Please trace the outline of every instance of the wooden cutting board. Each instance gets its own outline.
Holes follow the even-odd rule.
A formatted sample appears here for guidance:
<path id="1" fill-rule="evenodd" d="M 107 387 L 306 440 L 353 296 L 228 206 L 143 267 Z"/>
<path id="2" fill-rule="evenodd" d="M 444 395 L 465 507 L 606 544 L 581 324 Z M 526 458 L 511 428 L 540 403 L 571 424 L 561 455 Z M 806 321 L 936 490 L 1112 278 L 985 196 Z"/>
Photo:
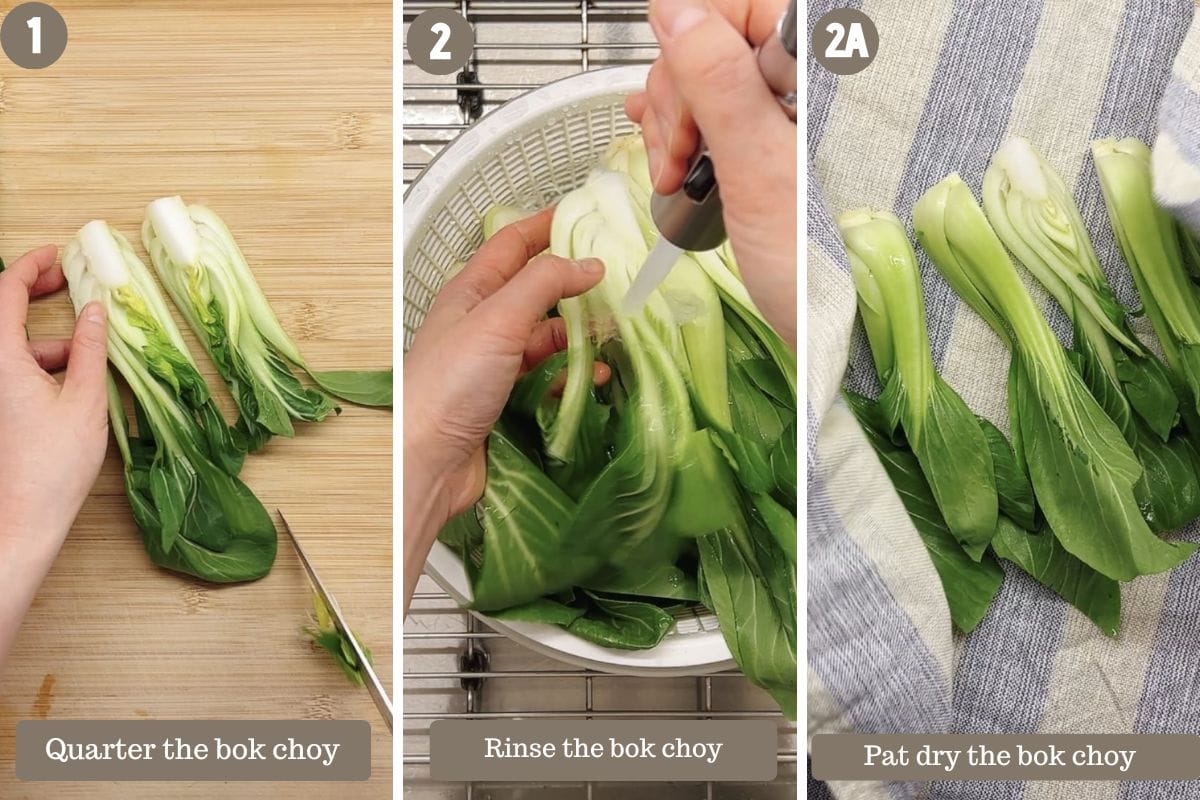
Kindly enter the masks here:
<path id="1" fill-rule="evenodd" d="M 384 368 L 392 364 L 391 2 L 268 2 L 237 0 L 123 2 L 51 0 L 67 21 L 70 41 L 60 62 L 42 71 L 24 71 L 0 56 L 0 254 L 7 260 L 46 242 L 64 243 L 88 220 L 102 217 L 137 243 L 145 203 L 169 193 L 209 205 L 226 219 L 287 330 L 317 369 Z M 310 607 L 310 591 L 295 555 L 282 538 L 274 572 L 257 584 L 217 588 L 152 567 L 128 512 L 116 449 L 112 445 L 102 474 L 37 599 L 7 665 L 0 669 L 0 798 L 391 797 L 391 739 L 365 692 L 350 685 L 327 656 L 314 650 L 300 631 Z M 367 784 L 29 784 L 15 781 L 12 760 L 17 721 L 55 718 L 146 719 L 202 718 L 367 719 L 373 725 L 373 775 Z M 392 414 L 347 406 L 341 417 L 301 427 L 295 440 L 276 440 L 248 461 L 242 477 L 269 509 L 282 508 L 375 659 L 386 686 L 392 688 Z M 29 329 L 33 337 L 69 336 L 74 317 L 64 292 L 33 303 Z M 231 420 L 229 398 L 198 343 L 189 341 Z"/>

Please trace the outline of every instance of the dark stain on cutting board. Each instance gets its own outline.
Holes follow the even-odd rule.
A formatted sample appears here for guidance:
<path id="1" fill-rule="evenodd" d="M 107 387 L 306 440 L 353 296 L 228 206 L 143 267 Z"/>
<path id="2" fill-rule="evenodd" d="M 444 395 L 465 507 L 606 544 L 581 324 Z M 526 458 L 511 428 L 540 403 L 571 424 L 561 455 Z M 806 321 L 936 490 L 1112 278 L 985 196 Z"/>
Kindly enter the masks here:
<path id="1" fill-rule="evenodd" d="M 52 707 L 54 696 L 54 688 L 57 680 L 55 675 L 48 673 L 44 677 L 38 690 L 31 710 L 32 716 L 38 719 L 46 719 Z"/>

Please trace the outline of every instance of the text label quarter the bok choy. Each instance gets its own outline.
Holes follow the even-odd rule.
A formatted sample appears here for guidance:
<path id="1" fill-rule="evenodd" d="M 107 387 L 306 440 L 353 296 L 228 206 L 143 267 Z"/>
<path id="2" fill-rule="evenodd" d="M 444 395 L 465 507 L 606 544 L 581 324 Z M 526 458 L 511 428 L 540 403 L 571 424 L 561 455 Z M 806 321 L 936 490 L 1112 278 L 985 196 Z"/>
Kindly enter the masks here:
<path id="1" fill-rule="evenodd" d="M 227 227 L 217 215 L 202 205 L 186 205 L 177 195 L 150 202 L 142 229 L 143 242 L 159 277 L 229 385 L 241 413 L 239 427 L 246 432 L 252 450 L 262 445 L 272 435 L 292 436 L 294 432 L 293 419 L 314 422 L 322 421 L 335 407 L 325 392 L 359 405 L 392 407 L 392 371 L 358 372 L 352 371 L 314 372 L 281 325 Z M 305 371 L 324 392 L 303 386 L 293 374 L 289 364 Z"/>
<path id="2" fill-rule="evenodd" d="M 1134 487 L 1136 496 L 1151 527 L 1158 531 L 1178 528 L 1200 515 L 1200 479 L 1196 471 L 1197 458 L 1191 444 L 1175 429 L 1180 417 L 1178 392 L 1169 370 L 1135 337 L 1126 320 L 1126 309 L 1119 303 L 1104 276 L 1079 213 L 1061 178 L 1027 140 L 1016 136 L 999 148 L 984 176 L 983 208 L 1000 239 L 1051 293 L 1072 319 L 1074 330 L 1073 360 L 1093 396 L 1122 432 L 1143 467 L 1143 476 Z"/>
<path id="3" fill-rule="evenodd" d="M 837 218 L 850 261 L 858 297 L 859 308 L 883 390 L 879 402 L 888 426 L 888 435 L 895 437 L 899 428 L 913 450 L 949 530 L 975 560 L 979 560 L 996 530 L 998 499 L 992 460 L 983 430 L 960 396 L 938 375 L 933 362 L 926 327 L 920 277 L 914 252 L 902 225 L 892 213 L 862 209 L 844 213 Z"/>
<path id="4" fill-rule="evenodd" d="M 957 293 L 993 325 L 1012 350 L 1008 405 L 1013 444 L 1018 461 L 1026 470 L 1047 523 L 1067 551 L 1110 579 L 1125 580 L 1170 569 L 1191 555 L 1196 547 L 1189 543 L 1168 543 L 1155 536 L 1143 518 L 1133 489 L 1144 471 L 1122 432 L 1090 393 L 1022 283 L 1001 242 L 970 191 L 957 175 L 948 176 L 925 193 L 914 207 L 914 227 L 920 243 Z"/>
<path id="5" fill-rule="evenodd" d="M 471 582 L 473 606 L 499 618 L 552 624 L 607 648 L 644 649 L 660 644 L 685 606 L 702 602 L 717 616 L 724 639 L 742 671 L 794 717 L 796 704 L 796 399 L 794 358 L 757 315 L 724 254 L 685 254 L 664 283 L 637 314 L 624 315 L 620 305 L 655 236 L 649 214 L 649 178 L 641 136 L 616 139 L 586 182 L 556 203 L 549 251 L 568 259 L 599 258 L 606 264 L 604 279 L 584 296 L 562 300 L 557 310 L 567 326 L 568 349 L 533 369 L 517 385 L 487 446 L 487 480 L 483 500 L 444 529 L 440 538 L 461 556 Z M 600 387 L 593 383 L 597 359 L 610 365 L 612 378 Z M 505 209 L 484 219 L 493 230 L 503 216 L 521 216 Z"/>
<path id="6" fill-rule="evenodd" d="M 276 551 L 276 532 L 266 509 L 236 476 L 245 456 L 244 443 L 227 425 L 212 400 L 149 270 L 135 255 L 127 240 L 102 221 L 91 221 L 64 248 L 62 260 L 76 314 L 92 300 L 104 304 L 108 313 L 108 358 L 132 390 L 137 433 L 131 436 L 125 410 L 114 383 L 109 380 L 109 412 L 124 464 L 126 491 L 149 554 L 155 564 L 215 582 L 233 582 L 259 579 L 271 569 Z"/>

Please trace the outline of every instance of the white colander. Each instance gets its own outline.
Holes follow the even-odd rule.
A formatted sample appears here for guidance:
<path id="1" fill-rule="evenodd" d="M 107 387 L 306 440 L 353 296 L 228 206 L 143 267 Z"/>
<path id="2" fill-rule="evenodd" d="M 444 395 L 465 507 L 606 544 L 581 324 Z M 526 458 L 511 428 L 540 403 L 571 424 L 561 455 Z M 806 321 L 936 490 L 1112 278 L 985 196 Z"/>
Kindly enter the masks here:
<path id="1" fill-rule="evenodd" d="M 403 214 L 405 351 L 451 269 L 468 259 L 483 242 L 481 218 L 490 207 L 502 203 L 537 209 L 581 184 L 611 139 L 635 130 L 623 111 L 624 97 L 646 85 L 647 66 L 635 65 L 587 72 L 548 84 L 515 99 L 493 111 L 447 146 L 415 181 L 404 199 Z M 734 664 L 714 617 L 700 606 L 678 615 L 676 627 L 654 650 L 632 651 L 603 648 L 550 625 L 502 621 L 476 614 L 491 627 L 547 655 L 598 670 L 668 674 L 693 674 L 733 668 Z M 425 571 L 457 601 L 466 605 L 471 595 L 467 574 L 457 554 L 436 542 Z"/>

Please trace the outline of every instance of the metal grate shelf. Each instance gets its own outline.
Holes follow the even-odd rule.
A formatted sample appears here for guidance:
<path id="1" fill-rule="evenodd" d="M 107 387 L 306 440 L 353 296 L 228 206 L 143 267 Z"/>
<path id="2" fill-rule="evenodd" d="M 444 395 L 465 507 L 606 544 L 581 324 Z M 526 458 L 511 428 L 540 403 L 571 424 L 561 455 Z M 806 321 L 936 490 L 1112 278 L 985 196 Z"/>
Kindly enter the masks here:
<path id="1" fill-rule="evenodd" d="M 768 696 L 735 671 L 695 677 L 656 678 L 576 669 L 540 655 L 487 628 L 459 607 L 427 577 L 422 578 L 404 629 L 404 675 L 403 755 L 405 796 L 413 800 L 716 800 L 791 800 L 797 792 L 797 726 L 784 719 Z M 771 784 L 653 784 L 607 783 L 499 784 L 435 782 L 429 777 L 429 725 L 437 719 L 567 718 L 776 719 L 779 725 L 779 778 Z M 540 0 L 536 2 L 489 0 L 410 0 L 402 5 L 404 28 L 418 13 L 433 8 L 449 8 L 463 13 L 475 28 L 477 47 L 468 68 L 458 75 L 434 76 L 420 71 L 406 56 L 403 65 L 403 180 L 406 188 L 444 147 L 473 122 L 516 95 L 562 77 L 595 68 L 653 61 L 658 49 L 645 18 L 647 3 L 622 0 Z"/>

